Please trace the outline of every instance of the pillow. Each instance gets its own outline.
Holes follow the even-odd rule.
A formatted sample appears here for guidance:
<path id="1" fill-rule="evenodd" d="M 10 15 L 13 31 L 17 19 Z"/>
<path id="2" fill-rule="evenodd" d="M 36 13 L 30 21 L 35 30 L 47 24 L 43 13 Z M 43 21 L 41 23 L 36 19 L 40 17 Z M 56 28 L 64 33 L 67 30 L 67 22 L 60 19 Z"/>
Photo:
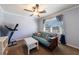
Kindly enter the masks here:
<path id="1" fill-rule="evenodd" d="M 45 37 L 46 40 L 48 40 L 49 35 L 47 34 Z"/>
<path id="2" fill-rule="evenodd" d="M 34 36 L 37 36 L 37 33 L 33 33 Z"/>
<path id="3" fill-rule="evenodd" d="M 40 31 L 39 33 L 38 31 L 37 36 L 39 36 L 40 38 L 41 35 Z"/>

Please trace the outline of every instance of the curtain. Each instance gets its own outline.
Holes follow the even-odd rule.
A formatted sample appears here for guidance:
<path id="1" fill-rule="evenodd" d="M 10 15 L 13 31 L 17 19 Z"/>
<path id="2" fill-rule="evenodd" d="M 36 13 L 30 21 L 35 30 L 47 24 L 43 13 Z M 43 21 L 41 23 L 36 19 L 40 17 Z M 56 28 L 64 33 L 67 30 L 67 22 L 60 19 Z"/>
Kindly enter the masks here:
<path id="1" fill-rule="evenodd" d="M 43 20 L 43 24 L 44 24 L 46 20 L 44 18 Z"/>
<path id="2" fill-rule="evenodd" d="M 61 22 L 63 18 L 63 15 L 60 15 L 56 16 L 57 21 Z"/>
<path id="3" fill-rule="evenodd" d="M 63 34 L 64 29 L 63 24 L 63 15 L 59 15 L 57 16 L 56 17 L 56 18 L 60 26 L 59 28 L 60 30 L 60 34 Z"/>

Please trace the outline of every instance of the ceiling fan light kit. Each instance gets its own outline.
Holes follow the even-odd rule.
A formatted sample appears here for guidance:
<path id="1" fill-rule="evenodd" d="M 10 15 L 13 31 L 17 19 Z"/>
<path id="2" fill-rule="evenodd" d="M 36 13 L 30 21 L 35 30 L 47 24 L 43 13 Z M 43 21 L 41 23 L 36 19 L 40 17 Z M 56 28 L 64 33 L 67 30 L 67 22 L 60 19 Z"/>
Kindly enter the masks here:
<path id="1" fill-rule="evenodd" d="M 33 16 L 34 15 L 40 17 L 40 15 L 38 14 L 45 13 L 46 13 L 46 10 L 39 11 L 39 4 L 36 4 L 36 5 L 32 7 L 32 10 L 24 9 L 26 11 L 33 12 L 33 14 L 29 16 Z"/>

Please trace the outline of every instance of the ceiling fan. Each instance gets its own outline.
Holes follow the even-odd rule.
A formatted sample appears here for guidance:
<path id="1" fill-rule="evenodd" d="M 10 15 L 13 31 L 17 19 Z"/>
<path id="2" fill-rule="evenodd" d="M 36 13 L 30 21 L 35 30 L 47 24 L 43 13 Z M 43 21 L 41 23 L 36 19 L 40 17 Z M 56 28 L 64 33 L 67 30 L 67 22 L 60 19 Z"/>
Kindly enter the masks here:
<path id="1" fill-rule="evenodd" d="M 39 11 L 39 4 L 34 4 L 36 5 L 32 7 L 32 10 L 24 9 L 26 11 L 33 12 L 33 14 L 29 15 L 32 16 L 34 15 L 34 12 L 38 14 L 36 14 L 39 18 L 41 16 L 39 14 L 46 13 L 46 10 Z"/>

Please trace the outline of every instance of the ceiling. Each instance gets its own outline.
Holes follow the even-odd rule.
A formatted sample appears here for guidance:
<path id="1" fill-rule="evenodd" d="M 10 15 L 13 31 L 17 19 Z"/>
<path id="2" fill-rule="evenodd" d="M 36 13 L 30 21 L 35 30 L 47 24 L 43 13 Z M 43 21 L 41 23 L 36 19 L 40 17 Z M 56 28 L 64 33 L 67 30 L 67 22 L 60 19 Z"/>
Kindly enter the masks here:
<path id="1" fill-rule="evenodd" d="M 24 11 L 25 8 L 30 9 L 32 9 L 30 8 L 34 5 L 32 4 L 27 5 L 29 4 L 0 4 L 0 5 L 4 10 L 5 11 L 18 14 L 25 15 L 31 15 L 33 13 L 26 11 Z M 43 9 L 44 9 L 48 12 L 46 13 L 41 14 L 41 16 L 46 16 L 52 14 L 56 13 L 54 12 L 62 11 L 69 8 L 76 6 L 75 4 L 40 4 L 40 10 Z"/>

